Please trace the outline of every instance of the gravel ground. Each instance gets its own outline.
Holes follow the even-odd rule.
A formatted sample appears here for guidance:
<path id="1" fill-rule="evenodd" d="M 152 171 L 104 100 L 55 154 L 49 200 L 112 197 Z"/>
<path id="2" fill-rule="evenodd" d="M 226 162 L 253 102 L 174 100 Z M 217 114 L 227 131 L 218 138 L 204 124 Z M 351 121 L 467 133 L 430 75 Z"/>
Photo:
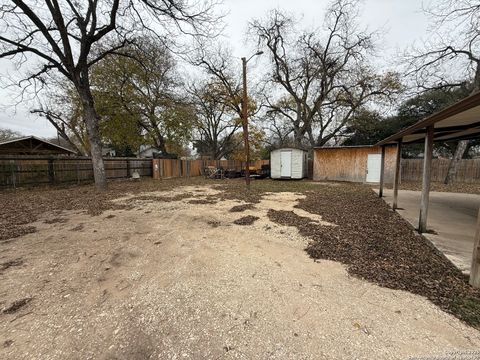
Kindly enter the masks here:
<path id="1" fill-rule="evenodd" d="M 293 183 L 255 182 L 247 195 L 240 182 L 217 183 L 196 180 L 192 183 L 176 181 L 113 184 L 107 194 L 97 194 L 88 187 L 0 194 L 0 200 L 10 202 L 0 211 L 3 240 L 0 244 L 0 345 L 0 359 L 361 359 L 404 359 L 416 355 L 439 355 L 458 350 L 480 349 L 480 333 L 439 308 L 426 298 L 406 291 L 389 289 L 349 275 L 346 267 L 338 262 L 311 259 L 304 250 L 312 240 L 296 227 L 278 223 L 271 215 L 285 212 L 308 223 L 313 228 L 321 227 L 333 234 L 345 225 L 344 220 L 308 207 L 312 194 L 328 194 L 333 187 L 303 182 Z M 8 221 L 16 217 L 4 213 L 15 209 L 15 202 L 23 211 L 17 213 L 30 221 Z M 249 216 L 259 218 L 250 225 L 236 225 L 234 221 Z M 33 227 L 34 232 L 18 235 L 26 227 Z M 344 185 L 339 185 L 336 191 L 345 192 Z M 240 205 L 242 212 L 229 211 Z"/>

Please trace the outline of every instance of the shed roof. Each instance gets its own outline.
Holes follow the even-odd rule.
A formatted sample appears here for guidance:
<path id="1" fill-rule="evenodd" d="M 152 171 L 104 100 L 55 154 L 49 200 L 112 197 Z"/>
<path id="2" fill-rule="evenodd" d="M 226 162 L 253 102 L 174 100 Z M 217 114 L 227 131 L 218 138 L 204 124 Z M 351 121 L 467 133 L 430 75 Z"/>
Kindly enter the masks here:
<path id="1" fill-rule="evenodd" d="M 75 154 L 75 151 L 72 150 L 59 145 L 54 144 L 34 136 L 28 136 L 20 138 L 14 139 L 2 142 L 0 142 L 0 154 L 7 155 L 37 155 L 60 154 Z"/>
<path id="2" fill-rule="evenodd" d="M 312 148 L 315 149 L 319 149 L 323 150 L 334 149 L 346 149 L 365 148 L 371 148 L 377 146 L 375 145 L 352 145 L 348 146 L 317 146 Z"/>
<path id="3" fill-rule="evenodd" d="M 426 131 L 429 126 L 434 126 L 434 141 L 468 140 L 480 136 L 480 92 L 464 99 L 414 124 L 379 142 L 375 145 L 383 145 L 397 143 L 400 139 L 405 144 L 423 142 L 425 137 Z"/>
<path id="4" fill-rule="evenodd" d="M 271 151 L 272 152 L 276 151 L 289 150 L 297 150 L 306 152 L 307 150 L 302 149 L 300 148 L 288 147 L 284 147 L 282 148 L 278 148 Z"/>

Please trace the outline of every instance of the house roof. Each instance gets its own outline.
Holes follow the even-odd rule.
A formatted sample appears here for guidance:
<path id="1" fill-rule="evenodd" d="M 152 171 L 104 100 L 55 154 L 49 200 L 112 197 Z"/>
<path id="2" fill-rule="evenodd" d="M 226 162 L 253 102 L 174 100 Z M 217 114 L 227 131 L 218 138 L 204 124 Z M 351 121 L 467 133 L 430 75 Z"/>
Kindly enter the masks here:
<path id="1" fill-rule="evenodd" d="M 75 154 L 75 151 L 62 146 L 58 145 L 52 143 L 34 136 L 28 136 L 24 137 L 0 142 L 0 154 L 11 155 L 16 155 L 33 154 L 37 155 L 54 154 Z"/>
<path id="2" fill-rule="evenodd" d="M 434 126 L 434 141 L 466 140 L 479 137 L 480 135 L 480 92 L 464 99 L 416 123 L 377 143 L 376 145 L 394 144 L 400 140 L 404 143 L 416 143 L 423 142 L 425 137 L 426 131 L 429 126 Z"/>

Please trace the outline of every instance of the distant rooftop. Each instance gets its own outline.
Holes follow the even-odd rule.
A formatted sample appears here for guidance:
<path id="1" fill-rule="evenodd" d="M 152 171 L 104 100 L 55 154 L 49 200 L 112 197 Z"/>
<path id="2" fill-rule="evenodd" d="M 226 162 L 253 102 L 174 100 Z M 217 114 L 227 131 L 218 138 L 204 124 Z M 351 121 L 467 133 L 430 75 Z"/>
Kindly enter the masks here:
<path id="1" fill-rule="evenodd" d="M 62 146 L 58 145 L 52 143 L 34 136 L 28 136 L 19 138 L 0 142 L 0 155 L 54 155 L 67 154 L 65 155 L 75 154 L 75 151 Z"/>

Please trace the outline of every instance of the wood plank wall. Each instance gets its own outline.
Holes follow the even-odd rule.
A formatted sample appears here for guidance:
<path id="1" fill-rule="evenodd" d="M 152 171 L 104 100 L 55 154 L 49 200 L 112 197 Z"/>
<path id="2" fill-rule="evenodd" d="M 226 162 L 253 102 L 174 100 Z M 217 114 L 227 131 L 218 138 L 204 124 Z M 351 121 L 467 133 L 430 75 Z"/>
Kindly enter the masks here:
<path id="1" fill-rule="evenodd" d="M 368 154 L 381 154 L 381 147 L 354 147 L 346 148 L 322 148 L 314 149 L 313 180 L 320 181 L 332 180 L 335 181 L 365 182 L 367 171 L 367 164 Z M 394 175 L 396 148 L 395 146 L 391 147 L 386 147 L 385 158 L 385 183 L 393 183 Z"/>

